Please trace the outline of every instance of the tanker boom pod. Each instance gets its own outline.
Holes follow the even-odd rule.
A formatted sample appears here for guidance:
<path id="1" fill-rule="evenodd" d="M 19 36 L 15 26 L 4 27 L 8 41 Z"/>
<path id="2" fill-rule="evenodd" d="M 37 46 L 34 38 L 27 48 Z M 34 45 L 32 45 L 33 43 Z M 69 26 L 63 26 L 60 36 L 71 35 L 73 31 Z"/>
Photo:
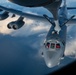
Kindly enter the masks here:
<path id="1" fill-rule="evenodd" d="M 22 17 L 18 17 L 20 18 L 16 21 L 13 21 L 8 24 L 7 27 L 10 29 L 14 29 L 15 30 L 21 28 L 24 24 L 25 22 L 22 20 L 25 18 Z"/>

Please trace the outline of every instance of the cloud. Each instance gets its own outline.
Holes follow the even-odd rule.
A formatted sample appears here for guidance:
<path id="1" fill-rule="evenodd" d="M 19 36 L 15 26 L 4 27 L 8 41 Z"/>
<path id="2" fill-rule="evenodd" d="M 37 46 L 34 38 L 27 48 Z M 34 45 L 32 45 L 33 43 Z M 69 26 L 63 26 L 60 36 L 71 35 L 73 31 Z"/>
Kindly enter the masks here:
<path id="1" fill-rule="evenodd" d="M 6 34 L 10 34 L 14 31 L 7 28 L 7 24 L 12 21 L 14 21 L 18 18 L 17 17 L 12 19 L 8 18 L 6 20 L 0 21 L 0 33 L 5 35 Z"/>
<path id="2" fill-rule="evenodd" d="M 76 29 L 76 25 L 72 25 L 74 26 L 69 26 L 67 29 L 67 40 L 66 44 L 67 42 L 66 46 L 65 55 L 73 58 L 76 58 L 76 34 L 75 36 Z"/>
<path id="3" fill-rule="evenodd" d="M 9 19 L 6 21 L 0 21 L 0 33 L 5 34 L 9 34 L 13 31 L 12 30 L 10 31 L 7 27 L 7 25 L 9 21 Z"/>
<path id="4" fill-rule="evenodd" d="M 13 36 L 25 36 L 32 35 L 38 33 L 47 31 L 46 32 L 49 30 L 49 26 L 51 26 L 46 24 L 48 23 L 43 24 L 45 23 L 40 22 L 36 22 L 33 20 L 24 19 L 25 23 L 25 25 L 21 28 L 17 30 L 9 29 L 8 30 L 7 25 L 9 22 L 17 20 L 19 16 L 18 16 L 14 18 L 9 18 L 5 20 L 1 21 L 0 22 L 0 33 L 5 35 L 8 34 L 12 35 Z"/>
<path id="5" fill-rule="evenodd" d="M 76 39 L 74 40 L 73 40 L 67 43 L 65 53 L 65 55 L 73 58 L 76 58 Z"/>

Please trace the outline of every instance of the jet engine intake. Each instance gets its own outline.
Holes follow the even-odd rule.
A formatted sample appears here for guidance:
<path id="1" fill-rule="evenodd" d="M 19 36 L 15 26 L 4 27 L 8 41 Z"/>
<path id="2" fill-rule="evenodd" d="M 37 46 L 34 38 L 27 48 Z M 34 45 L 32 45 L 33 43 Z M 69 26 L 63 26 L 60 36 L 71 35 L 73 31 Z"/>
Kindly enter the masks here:
<path id="1" fill-rule="evenodd" d="M 13 29 L 16 30 L 20 28 L 24 25 L 25 22 L 23 21 L 23 17 L 20 17 L 17 21 L 13 21 L 8 24 L 7 26 L 9 29 Z"/>

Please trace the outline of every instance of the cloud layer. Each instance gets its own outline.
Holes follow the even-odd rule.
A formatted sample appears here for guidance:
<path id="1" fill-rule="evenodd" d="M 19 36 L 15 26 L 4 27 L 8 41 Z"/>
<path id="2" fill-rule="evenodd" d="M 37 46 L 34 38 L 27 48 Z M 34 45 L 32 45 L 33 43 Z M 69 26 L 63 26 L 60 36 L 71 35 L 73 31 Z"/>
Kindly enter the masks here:
<path id="1" fill-rule="evenodd" d="M 6 35 L 8 34 L 12 36 L 24 36 L 22 37 L 32 35 L 34 34 L 41 33 L 44 32 L 42 33 L 46 32 L 47 33 L 49 29 L 49 25 L 46 24 L 48 23 L 36 22 L 32 20 L 25 19 L 24 22 L 25 20 L 25 25 L 20 29 L 16 31 L 14 30 L 9 30 L 7 27 L 7 25 L 9 22 L 17 20 L 17 19 L 19 16 L 18 16 L 15 18 L 9 18 L 3 21 L 0 21 L 0 33 Z M 20 10 L 22 8 L 24 8 L 21 10 L 25 11 L 26 9 L 26 12 L 30 12 L 30 10 L 32 14 L 32 12 L 35 13 L 40 14 L 45 13 L 49 14 L 50 13 L 43 8 L 42 7 L 40 8 L 35 9 L 34 7 L 34 9 L 28 8 L 21 7 L 17 5 L 15 5 L 17 7 L 14 7 L 15 9 L 18 8 Z M 67 55 L 71 54 L 69 55 L 74 54 L 75 54 L 75 41 L 73 40 L 74 41 L 69 40 L 73 43 L 73 47 L 72 44 L 69 48 L 70 43 L 69 45 L 67 41 L 67 47 L 65 53 Z M 9 2 L 6 0 L 6 6 L 9 4 L 9 7 L 12 7 L 13 5 L 13 4 Z M 69 33 L 69 32 L 74 31 L 76 31 L 71 29 L 72 28 L 68 28 L 68 32 L 70 35 L 72 33 Z M 68 0 L 67 1 L 68 6 L 69 5 L 71 4 L 71 0 L 69 0 L 69 3 Z M 5 2 L 2 0 L 1 2 L 0 0 L 1 4 L 5 4 Z M 72 2 L 76 2 L 75 0 L 72 0 Z M 70 51 L 68 50 L 71 49 Z M 75 37 L 74 35 L 73 37 Z M 42 9 L 44 10 L 41 10 Z M 42 11 L 39 11 L 40 10 Z M 42 34 L 40 34 L 40 35 L 41 35 Z"/>

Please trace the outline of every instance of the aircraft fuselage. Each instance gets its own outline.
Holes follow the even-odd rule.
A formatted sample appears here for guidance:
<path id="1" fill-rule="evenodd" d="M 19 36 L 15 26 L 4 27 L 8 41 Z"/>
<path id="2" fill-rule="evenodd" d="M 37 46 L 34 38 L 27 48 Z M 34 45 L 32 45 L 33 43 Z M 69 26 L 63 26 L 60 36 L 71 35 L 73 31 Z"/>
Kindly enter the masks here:
<path id="1" fill-rule="evenodd" d="M 54 31 L 54 26 L 51 27 L 46 37 L 46 39 L 44 43 L 43 53 L 45 62 L 48 67 L 50 68 L 55 66 L 59 64 L 61 59 L 62 57 L 63 59 L 65 49 L 66 41 L 66 33 L 67 27 L 64 25 L 61 30 L 59 34 L 56 34 L 58 33 Z"/>
<path id="2" fill-rule="evenodd" d="M 59 11 L 59 19 L 58 17 L 59 21 L 59 24 L 61 28 L 60 32 L 59 33 L 58 35 L 57 33 L 54 29 L 54 25 L 52 25 L 46 37 L 46 40 L 44 42 L 43 52 L 44 58 L 46 64 L 49 68 L 53 67 L 57 65 L 59 65 L 61 59 L 63 58 L 65 49 L 66 42 L 66 38 L 67 26 L 62 24 L 66 21 L 67 17 L 67 9 L 65 4 Z M 63 25 L 63 26 L 62 27 L 62 25 Z"/>

